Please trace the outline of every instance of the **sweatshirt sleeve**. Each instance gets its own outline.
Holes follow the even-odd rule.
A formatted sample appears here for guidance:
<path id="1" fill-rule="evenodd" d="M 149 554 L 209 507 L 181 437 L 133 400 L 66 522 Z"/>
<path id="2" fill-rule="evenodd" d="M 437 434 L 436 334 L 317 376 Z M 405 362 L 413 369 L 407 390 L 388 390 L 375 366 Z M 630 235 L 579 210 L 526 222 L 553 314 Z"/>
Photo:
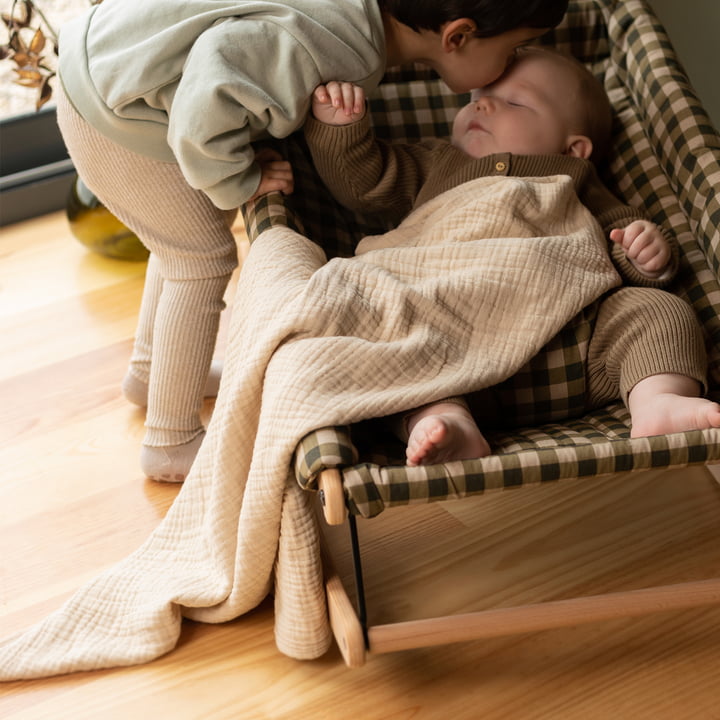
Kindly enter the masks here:
<path id="1" fill-rule="evenodd" d="M 252 141 L 268 134 L 277 137 L 285 137 L 301 126 L 308 109 L 310 95 L 320 80 L 315 62 L 303 47 L 274 23 L 252 22 L 253 33 L 243 32 L 237 27 L 241 20 L 233 19 L 217 24 L 206 31 L 197 39 L 188 57 L 170 105 L 167 140 L 189 184 L 207 194 L 217 207 L 228 210 L 237 207 L 254 193 L 260 181 L 260 172 L 253 160 Z M 274 62 L 268 63 L 268 42 L 275 48 Z"/>
<path id="2" fill-rule="evenodd" d="M 304 127 L 305 135 L 315 165 L 323 181 L 338 202 L 346 207 L 359 212 L 376 213 L 394 222 L 399 222 L 410 212 L 427 173 L 433 155 L 431 143 L 406 144 L 385 142 L 375 137 L 367 113 L 364 118 L 350 125 L 335 126 L 322 123 L 309 115 Z"/>

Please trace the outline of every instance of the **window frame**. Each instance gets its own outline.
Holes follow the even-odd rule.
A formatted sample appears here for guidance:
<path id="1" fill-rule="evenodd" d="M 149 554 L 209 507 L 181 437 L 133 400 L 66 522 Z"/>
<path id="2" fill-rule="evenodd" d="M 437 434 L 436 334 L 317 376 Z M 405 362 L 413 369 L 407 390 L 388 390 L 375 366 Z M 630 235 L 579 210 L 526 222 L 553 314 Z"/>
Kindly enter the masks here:
<path id="1" fill-rule="evenodd" d="M 57 124 L 55 107 L 51 106 L 35 112 L 16 115 L 0 120 L 0 227 L 65 208 L 69 193 L 76 176 L 76 171 L 68 154 Z"/>

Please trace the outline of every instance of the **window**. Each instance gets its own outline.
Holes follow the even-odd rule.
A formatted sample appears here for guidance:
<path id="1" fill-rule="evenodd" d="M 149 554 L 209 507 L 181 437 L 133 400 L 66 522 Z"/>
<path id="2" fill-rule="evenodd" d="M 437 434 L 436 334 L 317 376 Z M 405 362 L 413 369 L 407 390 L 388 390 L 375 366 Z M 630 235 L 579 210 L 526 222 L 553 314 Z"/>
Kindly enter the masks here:
<path id="1" fill-rule="evenodd" d="M 54 104 L 51 100 L 38 111 L 35 110 L 38 94 L 37 89 L 22 87 L 14 82 L 17 76 L 15 63 L 6 58 L 0 64 L 0 226 L 5 225 L 64 207 L 75 173 L 56 124 Z M 48 41 L 43 51 L 44 64 L 54 70 L 56 58 L 53 49 L 52 35 L 63 23 L 82 12 L 92 3 L 88 0 L 34 0 L 33 14 L 30 18 L 30 28 L 41 27 Z M 8 42 L 9 32 L 7 26 L 2 22 L 0 42 L 4 45 Z M 23 2 L 15 2 L 15 17 L 22 17 L 24 12 Z M 24 36 L 28 42 L 32 32 L 28 29 Z M 5 13 L 10 11 L 12 3 L 6 2 Z M 51 86 L 57 84 L 57 79 L 52 79 Z"/>

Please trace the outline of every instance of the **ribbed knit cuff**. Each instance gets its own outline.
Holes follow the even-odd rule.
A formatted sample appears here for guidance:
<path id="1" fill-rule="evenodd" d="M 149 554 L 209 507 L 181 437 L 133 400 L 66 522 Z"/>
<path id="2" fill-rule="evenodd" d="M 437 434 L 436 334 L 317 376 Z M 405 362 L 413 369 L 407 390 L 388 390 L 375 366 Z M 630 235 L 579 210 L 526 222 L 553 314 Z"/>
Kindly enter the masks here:
<path id="1" fill-rule="evenodd" d="M 647 377 L 663 373 L 671 373 L 683 375 L 694 379 L 701 384 L 703 395 L 707 393 L 707 357 L 697 322 L 690 312 L 685 312 L 677 303 L 665 303 L 665 315 L 652 318 L 655 330 L 644 337 L 642 342 L 636 342 L 627 348 L 621 370 L 619 383 L 622 400 L 626 403 L 628 394 L 636 384 Z"/>

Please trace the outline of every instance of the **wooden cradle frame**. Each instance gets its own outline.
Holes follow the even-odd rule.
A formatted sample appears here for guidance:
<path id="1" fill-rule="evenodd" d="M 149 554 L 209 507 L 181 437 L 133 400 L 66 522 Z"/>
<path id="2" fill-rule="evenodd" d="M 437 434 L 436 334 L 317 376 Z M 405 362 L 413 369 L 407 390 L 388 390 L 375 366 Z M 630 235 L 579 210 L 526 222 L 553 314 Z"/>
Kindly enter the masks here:
<path id="1" fill-rule="evenodd" d="M 304 438 L 296 452 L 296 476 L 302 487 L 319 492 L 328 524 L 348 522 L 355 539 L 355 516 L 372 517 L 390 506 L 460 498 L 494 489 L 655 468 L 674 468 L 720 462 L 720 433 L 714 429 L 630 440 L 627 412 L 620 402 L 582 416 L 584 386 L 578 370 L 589 325 L 582 312 L 533 361 L 501 389 L 504 406 L 514 407 L 513 430 L 489 436 L 493 455 L 477 460 L 408 469 L 391 445 L 366 440 L 367 428 L 322 428 Z M 647 208 L 654 219 L 674 227 L 682 252 L 681 272 L 672 290 L 692 304 L 704 329 L 710 360 L 709 383 L 711 397 L 720 395 L 720 205 L 716 192 L 720 184 L 720 138 L 689 84 L 665 31 L 644 0 L 571 0 L 566 18 L 546 41 L 574 54 L 602 78 L 616 112 L 615 151 L 606 179 L 629 203 Z M 348 666 L 362 665 L 367 650 L 379 652 L 537 630 L 657 611 L 720 603 L 720 578 L 604 595 L 368 628 L 352 605 L 330 559 L 325 557 L 330 624 Z M 294 165 L 297 192 L 282 202 L 271 196 L 243 210 L 250 240 L 269 227 L 285 223 L 316 240 L 330 256 L 349 256 L 360 237 L 386 230 L 373 218 L 362 218 L 338 207 L 314 174 L 301 138 L 292 137 L 281 148 Z M 406 141 L 449 134 L 452 116 L 465 99 L 453 96 L 443 84 L 426 71 L 410 68 L 390 72 L 370 106 L 377 134 Z M 359 570 L 359 549 L 355 543 L 356 566 Z"/>

